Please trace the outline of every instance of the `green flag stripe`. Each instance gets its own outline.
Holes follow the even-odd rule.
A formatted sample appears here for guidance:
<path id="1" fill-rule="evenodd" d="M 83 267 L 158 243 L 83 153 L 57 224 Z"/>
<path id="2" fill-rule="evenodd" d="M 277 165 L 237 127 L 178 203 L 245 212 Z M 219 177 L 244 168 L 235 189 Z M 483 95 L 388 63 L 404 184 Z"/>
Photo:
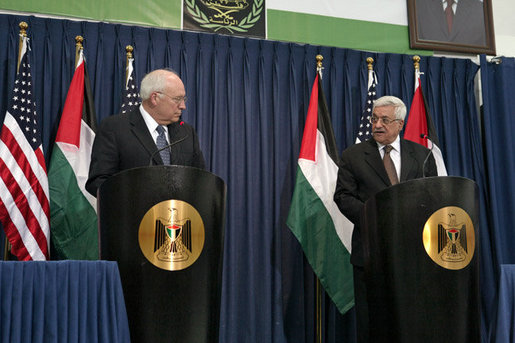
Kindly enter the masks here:
<path id="1" fill-rule="evenodd" d="M 350 262 L 350 254 L 342 243 L 336 232 L 331 216 L 318 196 L 304 175 L 299 166 L 297 170 L 296 185 L 288 217 L 287 224 L 301 244 L 309 262 L 324 288 L 336 305 L 341 313 L 344 313 L 354 305 L 352 266 Z"/>
<path id="2" fill-rule="evenodd" d="M 77 180 L 72 168 L 58 145 L 56 144 L 53 151 L 50 166 L 49 173 L 51 217 L 51 233 L 53 245 L 59 258 L 64 259 L 98 259 L 98 240 L 97 217 L 94 209 L 79 188 L 77 184 Z"/>

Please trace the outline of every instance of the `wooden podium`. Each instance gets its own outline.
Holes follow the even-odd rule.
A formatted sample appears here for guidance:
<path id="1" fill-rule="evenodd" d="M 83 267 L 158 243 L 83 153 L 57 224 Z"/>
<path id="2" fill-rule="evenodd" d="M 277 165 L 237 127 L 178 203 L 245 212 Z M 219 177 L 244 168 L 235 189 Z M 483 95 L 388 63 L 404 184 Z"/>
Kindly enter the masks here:
<path id="1" fill-rule="evenodd" d="M 478 241 L 478 207 L 477 185 L 469 179 L 458 177 L 430 177 L 401 183 L 380 192 L 366 202 L 361 222 L 369 314 L 370 342 L 438 342 L 467 343 L 480 341 Z"/>
<path id="2" fill-rule="evenodd" d="M 98 200 L 99 234 L 102 259 L 118 261 L 126 305 L 132 342 L 214 342 L 218 341 L 226 187 L 220 178 L 204 170 L 183 166 L 153 166 L 126 170 L 108 179 L 99 189 Z"/>

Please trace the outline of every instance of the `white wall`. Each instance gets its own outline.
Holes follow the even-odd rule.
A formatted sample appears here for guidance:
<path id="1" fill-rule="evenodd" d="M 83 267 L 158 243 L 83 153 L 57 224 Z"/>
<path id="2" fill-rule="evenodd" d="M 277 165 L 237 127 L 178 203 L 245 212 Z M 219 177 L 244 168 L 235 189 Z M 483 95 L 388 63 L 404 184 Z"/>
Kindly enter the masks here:
<path id="1" fill-rule="evenodd" d="M 494 27 L 496 43 L 496 51 L 499 56 L 515 57 L 515 22 L 514 18 L 515 14 L 515 0 L 492 0 L 492 6 L 494 21 Z"/>
<path id="2" fill-rule="evenodd" d="M 288 11 L 322 15 L 334 17 L 360 20 L 378 22 L 401 25 L 408 25 L 407 14 L 407 0 L 370 0 L 366 1 L 346 0 L 267 0 L 267 8 Z M 492 6 L 497 55 L 503 55 L 509 57 L 515 57 L 515 0 L 492 0 Z"/>

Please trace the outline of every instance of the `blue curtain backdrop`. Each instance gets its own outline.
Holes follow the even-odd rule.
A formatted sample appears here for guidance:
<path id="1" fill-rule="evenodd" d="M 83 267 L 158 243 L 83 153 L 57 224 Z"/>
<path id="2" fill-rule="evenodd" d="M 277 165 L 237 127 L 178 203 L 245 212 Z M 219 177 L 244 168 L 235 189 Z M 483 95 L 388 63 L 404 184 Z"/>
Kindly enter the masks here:
<path id="1" fill-rule="evenodd" d="M 513 113 L 515 106 L 515 97 L 513 96 L 515 87 L 515 58 L 500 58 L 494 63 L 488 63 L 483 55 L 481 61 L 481 79 L 483 86 L 483 111 L 484 143 L 486 155 L 487 184 L 491 216 L 489 217 L 491 230 L 490 235 L 495 278 L 492 280 L 497 280 L 501 264 L 515 264 L 515 251 L 513 247 L 515 239 L 515 233 L 513 229 L 515 221 L 515 183 L 514 179 L 515 171 L 515 149 L 513 135 L 515 128 L 515 119 Z M 497 342 L 496 333 L 493 326 L 490 329 L 490 339 Z M 489 294 L 489 301 L 496 302 L 495 294 Z M 513 339 L 513 329 L 510 335 Z"/>
<path id="2" fill-rule="evenodd" d="M 136 75 L 138 83 L 146 72 L 156 68 L 171 67 L 183 77 L 189 99 L 183 118 L 196 128 L 209 170 L 223 178 L 228 186 L 220 336 L 220 342 L 313 342 L 315 334 L 315 316 L 314 307 L 315 279 L 298 243 L 285 224 L 293 188 L 294 177 L 311 87 L 315 76 L 315 55 L 324 55 L 323 85 L 331 115 L 339 150 L 353 144 L 366 95 L 367 80 L 366 57 L 373 57 L 379 81 L 378 96 L 389 94 L 399 96 L 409 107 L 413 95 L 414 75 L 412 56 L 372 53 L 336 48 L 131 26 L 8 15 L 0 15 L 0 122 L 3 122 L 14 80 L 18 47 L 19 21 L 27 21 L 32 50 L 31 57 L 35 91 L 46 158 L 49 159 L 63 104 L 74 70 L 75 36 L 82 35 L 98 120 L 117 113 L 120 107 L 125 64 L 125 45 L 134 45 Z M 428 101 L 450 175 L 469 177 L 478 183 L 481 193 L 481 259 L 483 296 L 483 334 L 487 332 L 494 299 L 495 282 L 492 246 L 502 236 L 496 231 L 495 241 L 490 242 L 486 188 L 499 187 L 495 178 L 486 183 L 473 81 L 479 67 L 469 60 L 429 57 L 421 57 L 422 85 Z M 340 316 L 326 297 L 323 310 L 324 342 L 353 342 L 353 310 L 344 316 Z M 501 202 L 502 198 L 490 197 L 489 201 Z"/>

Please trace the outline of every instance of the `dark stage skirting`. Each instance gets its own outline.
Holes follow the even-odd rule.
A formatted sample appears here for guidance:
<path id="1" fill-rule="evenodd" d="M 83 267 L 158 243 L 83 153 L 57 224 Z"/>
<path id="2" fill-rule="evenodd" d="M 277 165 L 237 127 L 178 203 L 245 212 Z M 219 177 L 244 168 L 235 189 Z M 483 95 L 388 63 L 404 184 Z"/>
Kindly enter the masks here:
<path id="1" fill-rule="evenodd" d="M 130 338 L 126 311 L 119 273 L 116 262 L 100 261 L 64 261 L 42 262 L 23 262 L 5 261 L 0 263 L 0 342 L 64 342 L 129 342 Z"/>

